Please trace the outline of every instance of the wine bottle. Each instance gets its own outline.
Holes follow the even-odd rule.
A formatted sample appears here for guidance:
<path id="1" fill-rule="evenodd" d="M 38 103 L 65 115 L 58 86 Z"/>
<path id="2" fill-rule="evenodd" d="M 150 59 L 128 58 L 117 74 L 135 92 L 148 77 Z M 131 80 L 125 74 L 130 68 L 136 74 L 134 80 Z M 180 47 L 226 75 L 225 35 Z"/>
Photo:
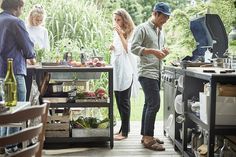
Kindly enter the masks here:
<path id="1" fill-rule="evenodd" d="M 14 75 L 13 66 L 13 60 L 12 58 L 8 58 L 7 67 L 7 72 L 4 83 L 5 102 L 5 105 L 9 107 L 16 106 L 17 102 L 17 83 Z"/>

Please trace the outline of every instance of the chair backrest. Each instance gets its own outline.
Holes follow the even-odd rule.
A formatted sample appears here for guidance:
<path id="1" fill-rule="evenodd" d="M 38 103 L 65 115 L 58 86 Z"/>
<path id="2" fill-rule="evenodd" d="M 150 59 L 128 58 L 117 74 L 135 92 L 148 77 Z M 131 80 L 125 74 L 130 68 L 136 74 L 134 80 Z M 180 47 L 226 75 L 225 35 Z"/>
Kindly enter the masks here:
<path id="1" fill-rule="evenodd" d="M 44 140 L 45 128 L 46 123 L 47 119 L 48 109 L 49 104 L 41 104 L 43 105 L 32 106 L 14 113 L 12 113 L 0 114 L 0 126 L 2 125 L 6 125 L 11 123 L 15 123 L 28 122 L 37 118 L 39 119 L 40 119 L 38 123 L 33 126 L 29 126 L 25 128 L 23 128 L 18 132 L 5 136 L 0 137 L 0 147 L 4 147 L 7 145 L 9 145 L 17 143 L 22 143 L 26 141 L 30 141 L 36 137 L 37 137 L 38 140 L 31 145 L 25 148 L 23 147 L 21 150 L 11 154 L 11 156 L 18 157 L 29 157 L 33 156 L 40 157 L 42 156 L 42 152 Z"/>

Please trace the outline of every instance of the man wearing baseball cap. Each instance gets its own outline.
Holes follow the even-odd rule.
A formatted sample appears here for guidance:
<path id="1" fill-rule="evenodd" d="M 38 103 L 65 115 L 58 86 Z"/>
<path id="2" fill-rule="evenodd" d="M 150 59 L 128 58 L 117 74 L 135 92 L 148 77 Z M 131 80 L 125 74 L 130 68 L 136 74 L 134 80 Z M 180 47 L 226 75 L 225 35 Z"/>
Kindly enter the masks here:
<path id="1" fill-rule="evenodd" d="M 132 42 L 131 50 L 134 54 L 139 56 L 140 58 L 139 81 L 144 91 L 145 99 L 142 116 L 141 133 L 142 137 L 141 141 L 145 148 L 157 151 L 165 151 L 164 145 L 163 147 L 164 142 L 157 138 L 154 138 L 154 127 L 155 123 L 156 115 L 160 108 L 160 92 L 159 94 L 160 86 L 160 75 L 161 65 L 162 59 L 166 57 L 169 53 L 168 49 L 164 47 L 164 34 L 162 30 L 162 26 L 166 23 L 169 18 L 171 14 L 170 8 L 167 3 L 159 2 L 154 6 L 151 19 L 146 22 L 141 24 L 136 28 Z"/>

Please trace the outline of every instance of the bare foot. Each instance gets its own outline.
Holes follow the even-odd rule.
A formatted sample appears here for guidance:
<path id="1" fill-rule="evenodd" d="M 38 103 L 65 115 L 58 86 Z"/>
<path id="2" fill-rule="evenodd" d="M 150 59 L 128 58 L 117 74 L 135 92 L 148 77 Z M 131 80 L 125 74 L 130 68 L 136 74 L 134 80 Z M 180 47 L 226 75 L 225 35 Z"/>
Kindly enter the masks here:
<path id="1" fill-rule="evenodd" d="M 127 138 L 126 136 L 121 136 L 123 135 L 119 134 L 114 136 L 114 140 L 117 141 L 123 140 Z"/>
<path id="2" fill-rule="evenodd" d="M 120 132 L 118 132 L 113 135 L 121 135 L 123 133 Z"/>

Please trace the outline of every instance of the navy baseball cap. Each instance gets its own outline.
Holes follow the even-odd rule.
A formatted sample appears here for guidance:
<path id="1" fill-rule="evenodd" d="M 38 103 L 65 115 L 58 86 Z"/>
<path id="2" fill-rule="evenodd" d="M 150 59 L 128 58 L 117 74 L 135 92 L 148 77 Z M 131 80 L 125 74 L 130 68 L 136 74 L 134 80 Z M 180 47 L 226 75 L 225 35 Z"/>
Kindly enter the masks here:
<path id="1" fill-rule="evenodd" d="M 163 2 L 160 2 L 158 3 L 154 6 L 153 11 L 158 12 L 160 12 L 168 16 L 172 15 L 171 14 L 170 8 L 169 5 Z"/>

